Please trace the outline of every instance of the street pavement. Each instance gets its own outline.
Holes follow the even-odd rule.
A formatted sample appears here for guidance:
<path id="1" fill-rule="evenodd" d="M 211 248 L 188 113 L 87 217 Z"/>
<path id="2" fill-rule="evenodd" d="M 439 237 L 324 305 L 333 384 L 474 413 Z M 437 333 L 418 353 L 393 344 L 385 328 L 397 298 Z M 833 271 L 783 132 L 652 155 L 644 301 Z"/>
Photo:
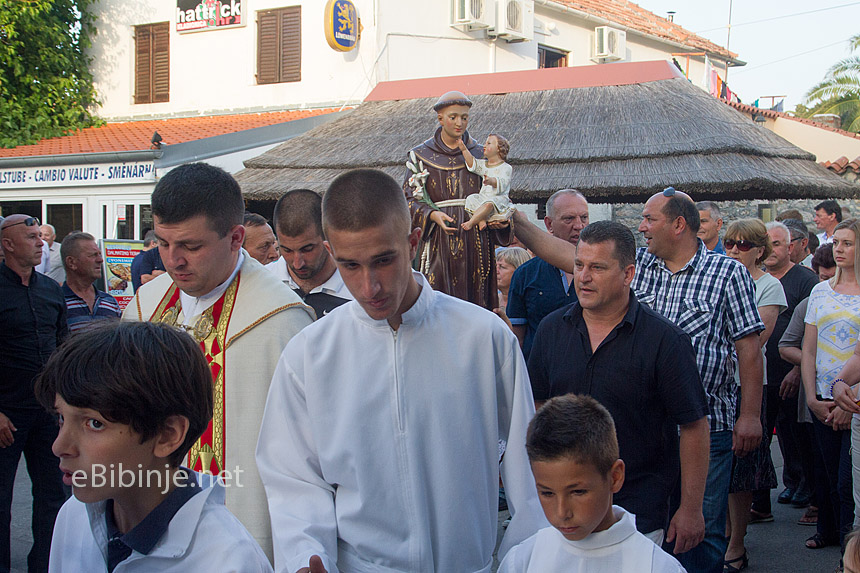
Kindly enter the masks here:
<path id="1" fill-rule="evenodd" d="M 796 525 L 804 510 L 776 503 L 776 497 L 782 490 L 781 476 L 782 470 L 782 458 L 775 438 L 772 453 L 781 487 L 772 491 L 774 522 L 749 525 L 746 541 L 750 562 L 747 573 L 831 573 L 839 563 L 840 553 L 838 547 L 829 547 L 816 550 L 804 548 L 804 540 L 816 532 L 814 527 Z M 22 459 L 16 478 L 12 511 L 12 573 L 27 573 L 26 557 L 32 542 L 30 527 L 30 482 Z M 506 516 L 500 513 L 500 521 Z"/>

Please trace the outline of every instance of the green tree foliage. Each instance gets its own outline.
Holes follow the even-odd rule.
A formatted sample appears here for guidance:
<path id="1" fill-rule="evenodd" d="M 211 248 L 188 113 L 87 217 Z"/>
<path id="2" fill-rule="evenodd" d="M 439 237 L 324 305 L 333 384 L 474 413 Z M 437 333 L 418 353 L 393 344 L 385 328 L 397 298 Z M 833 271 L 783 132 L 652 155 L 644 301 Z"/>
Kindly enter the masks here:
<path id="1" fill-rule="evenodd" d="M 842 119 L 842 126 L 846 131 L 860 132 L 860 34 L 854 36 L 849 40 L 851 51 L 851 55 L 833 65 L 826 74 L 824 79 L 809 90 L 805 96 L 805 106 L 803 110 L 798 106 L 797 113 L 803 117 L 810 117 L 816 114 L 838 114 Z"/>
<path id="2" fill-rule="evenodd" d="M 11 147 L 31 143 L 97 124 L 98 120 L 91 115 L 90 110 L 97 100 L 85 50 L 90 46 L 90 36 L 94 33 L 93 18 L 86 10 L 93 0 L 0 0 L 0 147 Z"/>

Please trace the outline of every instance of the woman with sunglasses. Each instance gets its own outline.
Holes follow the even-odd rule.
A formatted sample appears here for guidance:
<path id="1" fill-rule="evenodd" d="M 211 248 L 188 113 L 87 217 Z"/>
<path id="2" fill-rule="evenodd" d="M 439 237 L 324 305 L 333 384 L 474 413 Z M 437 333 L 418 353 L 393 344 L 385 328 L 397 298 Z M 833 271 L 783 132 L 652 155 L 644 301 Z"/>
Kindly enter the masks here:
<path id="1" fill-rule="evenodd" d="M 760 333 L 760 344 L 763 349 L 775 326 L 778 314 L 787 308 L 786 298 L 780 281 L 760 268 L 761 263 L 773 252 L 765 224 L 757 219 L 742 219 L 733 222 L 728 226 L 723 241 L 727 255 L 744 265 L 755 283 L 756 305 L 766 329 Z M 725 556 L 724 571 L 736 572 L 748 567 L 748 556 L 743 542 L 750 516 L 753 491 L 761 489 L 771 489 L 777 486 L 776 475 L 769 451 L 770 440 L 762 439 L 760 447 L 743 457 L 734 457 L 728 507 L 730 540 Z M 766 393 L 762 393 L 761 422 L 765 428 Z M 740 397 L 739 393 L 737 411 L 740 411 Z M 767 371 L 764 364 L 763 371 Z"/>
<path id="2" fill-rule="evenodd" d="M 814 434 L 821 456 L 815 459 L 823 462 L 823 468 L 816 468 L 816 482 L 825 481 L 817 488 L 820 493 L 817 533 L 806 542 L 806 546 L 813 549 L 838 542 L 844 545 L 844 536 L 852 527 L 854 515 L 850 450 L 850 432 L 851 414 L 836 405 L 833 395 L 834 386 L 839 380 L 840 372 L 852 354 L 860 332 L 860 250 L 856 246 L 860 238 L 860 221 L 852 219 L 838 223 L 833 234 L 833 254 L 836 265 L 836 273 L 834 277 L 815 286 L 809 297 L 802 348 L 801 371 L 808 407 L 812 414 Z"/>

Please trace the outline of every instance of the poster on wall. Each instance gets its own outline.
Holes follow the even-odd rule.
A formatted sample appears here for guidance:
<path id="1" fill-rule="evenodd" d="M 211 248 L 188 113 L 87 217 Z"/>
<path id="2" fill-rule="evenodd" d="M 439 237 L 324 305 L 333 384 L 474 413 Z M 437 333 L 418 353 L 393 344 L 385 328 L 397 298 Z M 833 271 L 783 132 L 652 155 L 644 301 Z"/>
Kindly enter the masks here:
<path id="1" fill-rule="evenodd" d="M 133 288 L 131 274 L 131 264 L 135 256 L 143 250 L 143 241 L 135 240 L 124 240 L 105 239 L 101 240 L 102 255 L 104 260 L 103 267 L 103 274 L 106 292 L 116 298 L 121 309 L 124 310 L 133 297 Z"/>
<path id="2" fill-rule="evenodd" d="M 213 30 L 243 26 L 245 22 L 242 14 L 243 0 L 177 0 L 176 25 L 177 32 L 192 32 Z"/>

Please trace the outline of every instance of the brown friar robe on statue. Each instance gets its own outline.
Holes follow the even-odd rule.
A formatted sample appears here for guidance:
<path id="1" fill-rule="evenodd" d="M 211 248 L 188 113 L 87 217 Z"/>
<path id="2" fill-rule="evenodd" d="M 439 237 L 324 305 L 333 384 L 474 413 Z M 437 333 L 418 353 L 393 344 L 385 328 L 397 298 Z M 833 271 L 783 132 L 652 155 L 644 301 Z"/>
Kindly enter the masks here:
<path id="1" fill-rule="evenodd" d="M 490 310 L 498 306 L 498 295 L 495 268 L 495 246 L 510 244 L 511 230 L 509 226 L 503 229 L 478 231 L 476 227 L 466 232 L 459 226 L 470 218 L 464 207 L 465 198 L 471 194 L 480 192 L 482 178 L 468 171 L 461 150 L 446 147 L 441 138 L 441 127 L 437 127 L 434 136 L 412 150 L 429 173 L 425 186 L 425 200 L 415 197 L 407 179 L 413 174 L 409 170 L 403 187 L 407 197 L 414 227 L 421 227 L 422 233 L 417 260 L 417 267 L 427 278 L 432 288 L 458 298 L 472 302 Z M 456 221 L 448 226 L 457 226 L 457 231 L 449 235 L 441 231 L 429 218 L 434 208 L 427 201 L 427 197 L 440 210 Z M 483 148 L 465 131 L 462 138 L 474 158 L 483 158 Z"/>

